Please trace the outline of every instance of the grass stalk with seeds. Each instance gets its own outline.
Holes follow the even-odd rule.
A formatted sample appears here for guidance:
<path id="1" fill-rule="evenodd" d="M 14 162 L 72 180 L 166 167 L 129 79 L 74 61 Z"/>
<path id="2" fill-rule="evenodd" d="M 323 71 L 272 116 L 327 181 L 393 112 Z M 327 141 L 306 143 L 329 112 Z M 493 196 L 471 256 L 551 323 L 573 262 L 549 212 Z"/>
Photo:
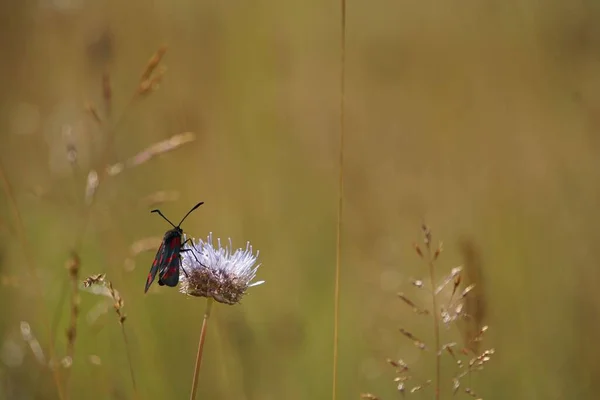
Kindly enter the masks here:
<path id="1" fill-rule="evenodd" d="M 91 275 L 82 282 L 83 288 L 88 288 L 93 285 L 100 286 L 106 290 L 99 293 L 110 297 L 113 301 L 113 306 L 118 317 L 126 353 L 133 390 L 135 399 L 139 399 L 139 395 L 136 382 L 130 350 L 124 323 L 127 317 L 123 312 L 124 302 L 119 292 L 114 287 L 111 281 L 106 279 L 106 275 L 103 273 L 101 274 Z"/>
<path id="2" fill-rule="evenodd" d="M 182 145 L 195 140 L 195 135 L 190 132 L 181 133 L 151 146 L 129 159 L 124 163 L 109 164 L 110 158 L 113 154 L 113 145 L 116 131 L 133 105 L 140 99 L 148 95 L 154 91 L 164 76 L 166 70 L 160 64 L 167 50 L 166 46 L 162 46 L 149 60 L 143 70 L 138 85 L 131 98 L 116 120 L 111 125 L 112 105 L 112 92 L 110 76 L 106 71 L 102 77 L 102 95 L 104 103 L 104 115 L 101 114 L 94 104 L 89 103 L 86 107 L 91 117 L 103 130 L 106 137 L 106 142 L 95 168 L 91 169 L 88 174 L 85 192 L 84 206 L 81 223 L 78 228 L 73 250 L 74 255 L 80 250 L 91 216 L 100 185 L 106 178 L 120 173 L 124 167 L 134 167 L 146 162 L 155 156 L 175 149 Z M 71 299 L 71 317 L 67 335 L 67 357 L 72 363 L 76 336 L 76 327 L 78 311 L 78 299 L 77 284 L 72 284 Z M 50 325 L 51 341 L 50 347 L 54 348 L 54 338 L 58 323 Z M 77 282 L 79 267 L 69 270 L 71 282 Z M 59 311 L 62 307 L 66 297 L 61 296 L 57 307 L 56 320 L 58 322 Z M 127 344 L 127 338 L 123 326 L 123 338 Z M 132 381 L 135 389 L 135 380 L 132 372 Z M 129 362 L 131 367 L 131 361 L 128 353 Z"/>
<path id="3" fill-rule="evenodd" d="M 435 364 L 435 376 L 434 383 L 435 399 L 440 400 L 440 380 L 441 376 L 440 341 L 440 330 L 438 314 L 437 294 L 433 289 L 431 292 L 432 313 L 434 330 L 435 352 L 436 359 Z M 441 251 L 441 245 L 433 254 L 431 247 L 431 232 L 427 226 L 423 225 L 424 241 L 427 251 L 427 261 L 431 286 L 435 285 L 436 280 L 435 273 L 435 267 L 434 263 Z"/>
<path id="4" fill-rule="evenodd" d="M 88 174 L 82 220 L 73 247 L 73 252 L 77 253 L 80 248 L 91 217 L 92 211 L 100 184 L 110 173 L 110 169 L 102 166 L 107 166 L 113 147 L 115 132 L 133 104 L 143 95 L 149 93 L 154 86 L 156 80 L 151 76 L 167 50 L 164 46 L 157 51 L 144 68 L 138 87 L 116 121 L 109 127 L 108 121 L 104 121 L 93 104 L 88 104 L 87 108 L 91 116 L 100 126 L 104 130 L 107 140 L 98 163 L 98 168 L 91 170 Z M 76 303 L 78 296 L 76 283 L 72 285 L 71 304 L 71 319 L 67 334 L 67 356 L 71 363 L 73 362 L 73 355 L 76 338 L 77 307 Z M 104 73 L 102 77 L 102 89 L 106 118 L 109 119 L 111 114 L 112 92 L 109 73 Z M 69 270 L 71 282 L 77 282 L 77 271 Z M 62 296 L 57 309 L 62 309 Z M 164 71 L 159 73 L 161 79 Z M 69 378 L 68 372 L 65 379 Z"/>
<path id="5" fill-rule="evenodd" d="M 70 314 L 69 326 L 66 331 L 67 343 L 67 347 L 66 356 L 63 360 L 65 366 L 69 366 L 69 368 L 65 368 L 65 381 L 68 386 L 69 383 L 69 378 L 71 371 L 70 367 L 74 360 L 75 348 L 75 344 L 77 336 L 77 322 L 79 314 L 80 297 L 79 296 L 79 285 L 80 257 L 74 252 L 67 264 L 67 268 L 71 285 Z M 69 392 L 67 389 L 67 396 L 69 397 Z"/>
<path id="6" fill-rule="evenodd" d="M 424 355 L 434 351 L 434 380 L 424 379 L 416 374 L 412 366 L 408 365 L 405 361 L 388 359 L 387 363 L 394 368 L 396 373 L 394 380 L 397 389 L 402 395 L 415 393 L 421 391 L 429 386 L 433 386 L 435 400 L 441 399 L 445 387 L 452 388 L 452 392 L 456 394 L 462 385 L 461 379 L 467 376 L 470 384 L 472 375 L 476 371 L 481 371 L 494 353 L 494 349 L 489 349 L 479 353 L 477 344 L 481 341 L 484 333 L 488 330 L 488 326 L 481 326 L 475 335 L 463 335 L 463 345 L 459 348 L 457 343 L 452 341 L 442 344 L 442 324 L 447 327 L 461 321 L 472 321 L 473 317 L 466 312 L 465 304 L 473 295 L 474 284 L 468 284 L 460 293 L 457 289 L 461 286 L 463 267 L 452 268 L 449 274 L 440 283 L 436 281 L 436 263 L 442 251 L 441 243 L 434 249 L 431 244 L 432 240 L 431 230 L 424 224 L 422 230 L 426 252 L 423 252 L 418 244 L 414 245 L 415 251 L 427 266 L 429 278 L 428 284 L 422 280 L 416 279 L 412 280 L 412 285 L 420 291 L 426 290 L 431 298 L 432 312 L 419 306 L 404 293 L 399 293 L 398 298 L 405 304 L 411 308 L 414 315 L 425 316 L 432 316 L 434 346 L 431 350 L 425 342 L 403 327 L 399 329 L 400 333 L 412 342 L 414 346 L 421 350 Z M 442 357 L 445 355 L 451 356 L 455 364 L 456 370 L 451 380 L 447 382 L 442 375 Z M 482 400 L 471 387 L 465 387 L 464 394 Z M 381 400 L 376 395 L 369 393 L 363 393 L 360 398 L 371 400 Z M 410 389 L 406 388 L 409 382 L 416 382 Z M 449 295 L 447 289 L 450 285 L 452 289 Z M 447 298 L 442 301 L 442 294 Z"/>

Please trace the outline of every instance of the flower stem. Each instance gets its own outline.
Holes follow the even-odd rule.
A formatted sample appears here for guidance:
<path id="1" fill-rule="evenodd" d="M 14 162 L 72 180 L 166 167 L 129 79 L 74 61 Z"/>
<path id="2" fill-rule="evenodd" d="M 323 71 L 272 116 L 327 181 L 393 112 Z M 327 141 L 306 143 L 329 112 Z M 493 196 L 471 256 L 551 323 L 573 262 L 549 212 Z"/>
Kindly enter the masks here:
<path id="1" fill-rule="evenodd" d="M 195 365 L 191 392 L 190 396 L 190 400 L 195 400 L 197 390 L 199 374 L 200 369 L 202 360 L 204 344 L 207 328 L 208 319 L 209 319 L 213 302 L 213 298 L 208 298 L 202 326 L 199 341 L 198 348 Z"/>

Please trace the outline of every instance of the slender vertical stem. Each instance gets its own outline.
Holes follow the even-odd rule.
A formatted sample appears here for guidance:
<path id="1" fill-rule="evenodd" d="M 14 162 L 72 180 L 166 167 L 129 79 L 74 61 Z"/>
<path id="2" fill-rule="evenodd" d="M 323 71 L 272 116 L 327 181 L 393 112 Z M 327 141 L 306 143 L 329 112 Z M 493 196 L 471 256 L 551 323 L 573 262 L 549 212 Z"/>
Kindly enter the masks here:
<path id="1" fill-rule="evenodd" d="M 333 349 L 333 367 L 332 390 L 332 400 L 336 400 L 337 392 L 338 353 L 339 325 L 340 285 L 341 257 L 341 238 L 343 207 L 344 159 L 344 145 L 345 123 L 344 113 L 345 107 L 345 65 L 346 33 L 346 0 L 340 0 L 341 24 L 340 49 L 340 118 L 339 159 L 338 207 L 336 241 L 336 258 L 335 277 L 334 300 L 334 318 Z"/>
<path id="2" fill-rule="evenodd" d="M 208 320 L 210 316 L 211 311 L 213 302 L 213 298 L 208 298 L 202 326 L 199 341 L 197 354 L 194 371 L 190 400 L 195 400 L 197 390 L 199 374 L 200 369 L 202 360 L 204 344 L 207 330 L 207 326 Z"/>
<path id="3" fill-rule="evenodd" d="M 429 242 L 427 246 L 428 250 L 428 264 L 430 277 L 432 298 L 432 304 L 434 323 L 435 348 L 436 364 L 436 369 L 434 386 L 435 390 L 435 399 L 440 400 L 440 379 L 441 375 L 440 344 L 440 339 L 439 322 L 436 290 L 435 272 L 433 256 L 431 250 Z"/>
<path id="4" fill-rule="evenodd" d="M 134 397 L 136 400 L 139 399 L 139 395 L 137 390 L 137 386 L 134 373 L 129 346 L 124 324 L 125 323 L 121 322 L 120 323 L 127 356 L 132 384 L 134 393 Z"/>

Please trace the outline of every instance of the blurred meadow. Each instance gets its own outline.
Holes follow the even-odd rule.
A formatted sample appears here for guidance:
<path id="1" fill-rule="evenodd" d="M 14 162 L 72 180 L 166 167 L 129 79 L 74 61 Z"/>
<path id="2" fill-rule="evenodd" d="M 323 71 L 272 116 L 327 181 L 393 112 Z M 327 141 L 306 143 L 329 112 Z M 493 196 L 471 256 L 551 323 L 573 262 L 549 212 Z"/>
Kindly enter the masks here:
<path id="1" fill-rule="evenodd" d="M 145 296 L 142 288 L 162 235 L 171 226 L 149 211 L 157 206 L 175 223 L 198 201 L 206 202 L 181 226 L 188 235 L 205 238 L 210 232 L 242 248 L 248 240 L 260 251 L 258 278 L 267 282 L 250 290 L 240 306 L 215 305 L 208 328 L 198 399 L 331 399 L 340 115 L 340 3 L 333 1 L 174 1 L 8 0 L 0 1 L 0 158 L 4 178 L 0 198 L 0 391 L 1 399 L 59 399 L 49 358 L 69 399 L 188 399 L 205 301 L 155 284 Z M 600 2 L 592 1 L 377 1 L 347 3 L 345 135 L 337 399 L 356 399 L 366 391 L 386 399 L 399 398 L 387 358 L 403 358 L 423 376 L 433 376 L 432 353 L 420 352 L 397 329 L 414 329 L 430 344 L 430 319 L 415 315 L 396 297 L 399 291 L 414 294 L 410 281 L 428 274 L 411 245 L 420 241 L 423 220 L 432 228 L 434 242 L 444 241 L 439 277 L 460 264 L 473 271 L 480 317 L 490 327 L 483 344 L 497 351 L 483 372 L 473 376 L 473 389 L 484 399 L 596 399 L 600 390 L 600 294 L 600 271 L 597 258 L 600 187 Z M 79 279 L 104 272 L 123 298 L 127 347 L 110 299 L 81 290 L 72 362 L 60 364 L 69 351 L 66 332 L 71 324 L 73 284 L 66 267 L 74 250 L 79 258 Z M 109 177 L 102 171 L 172 137 L 187 142 Z M 160 85 L 135 96 L 148 60 L 164 45 Z M 85 196 L 89 171 L 101 173 L 94 197 Z M 149 238 L 149 250 L 136 254 L 131 245 Z M 445 398 L 451 397 L 451 374 L 444 368 Z M 431 387 L 409 396 L 431 400 Z M 442 335 L 460 342 L 460 329 Z M 137 396 L 132 387 L 130 364 L 136 377 Z"/>

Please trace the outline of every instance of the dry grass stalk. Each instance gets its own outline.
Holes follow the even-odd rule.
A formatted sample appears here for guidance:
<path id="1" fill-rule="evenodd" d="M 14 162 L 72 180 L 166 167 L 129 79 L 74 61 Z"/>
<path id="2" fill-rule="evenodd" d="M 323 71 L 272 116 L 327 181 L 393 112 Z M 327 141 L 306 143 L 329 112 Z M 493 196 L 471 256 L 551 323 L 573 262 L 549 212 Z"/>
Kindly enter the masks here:
<path id="1" fill-rule="evenodd" d="M 373 394 L 369 393 L 363 393 L 365 394 L 361 394 L 361 399 L 368 400 L 381 400 L 378 397 Z"/>
<path id="2" fill-rule="evenodd" d="M 9 207 L 15 220 L 16 235 L 23 248 L 27 266 L 32 277 L 38 293 L 43 293 L 42 286 L 36 273 L 36 268 L 30 249 L 21 215 L 18 208 L 13 191 L 2 164 L 0 162 L 0 182 L 8 200 Z M 80 250 L 81 244 L 90 219 L 91 210 L 99 184 L 106 176 L 106 171 L 102 171 L 101 177 L 93 169 L 88 176 L 88 181 L 86 185 L 86 208 L 83 214 L 82 223 L 76 234 L 76 239 L 73 247 L 75 255 Z M 167 47 L 161 47 L 157 53 L 153 56 L 145 67 L 140 83 L 140 87 L 148 80 L 148 88 L 156 88 L 163 77 L 165 69 L 161 69 L 155 77 L 151 76 L 164 55 Z M 137 87 L 130 102 L 125 108 L 120 118 L 110 127 L 106 124 L 102 124 L 107 138 L 107 143 L 100 158 L 99 165 L 108 165 L 108 158 L 111 153 L 114 133 L 131 105 L 140 95 L 140 91 Z M 77 316 L 79 311 L 77 285 L 73 284 L 73 289 L 71 299 L 71 321 L 67 331 L 67 353 L 72 355 L 77 334 L 76 327 Z M 44 323 L 49 334 L 49 355 L 51 364 L 55 362 L 54 351 L 55 334 L 58 324 L 52 325 L 49 320 L 48 313 L 42 312 Z M 112 95 L 109 75 L 104 73 L 102 81 L 102 91 L 107 115 L 110 114 Z M 53 376 L 57 388 L 59 400 L 65 399 L 66 397 L 58 368 L 52 368 Z M 71 142 L 67 148 L 67 157 L 74 167 L 77 161 L 77 150 Z M 72 282 L 77 280 L 79 269 L 79 261 L 71 261 L 69 268 Z M 86 107 L 97 123 L 103 123 L 103 119 L 95 106 L 91 104 Z M 125 317 L 121 312 L 122 304 L 115 300 L 115 304 L 122 327 Z M 57 310 L 61 310 L 64 301 L 61 297 Z M 73 360 L 68 354 L 64 360 Z M 144 94 L 150 90 L 141 90 Z M 123 331 L 125 341 L 126 339 L 125 332 Z M 132 379 L 135 383 L 132 370 Z"/>
<path id="3" fill-rule="evenodd" d="M 47 365 L 47 361 L 41 346 L 37 338 L 33 335 L 32 330 L 29 323 L 25 321 L 21 321 L 20 328 L 21 334 L 23 339 L 29 346 L 31 350 L 39 364 L 43 365 Z"/>
<path id="4" fill-rule="evenodd" d="M 79 313 L 79 309 L 80 301 L 78 280 L 80 268 L 80 259 L 77 253 L 73 253 L 67 263 L 66 267 L 69 274 L 69 279 L 71 286 L 70 309 L 70 318 L 68 327 L 66 331 L 67 343 L 66 357 L 62 361 L 63 366 L 67 368 L 73 365 L 75 344 L 77 337 L 77 324 Z M 70 376 L 69 370 L 65 373 L 65 377 L 68 387 L 68 380 Z"/>
<path id="5" fill-rule="evenodd" d="M 157 90 L 166 72 L 166 67 L 160 67 L 156 75 L 153 76 L 148 79 L 141 82 L 138 88 L 138 95 L 145 95 L 152 91 Z"/>
<path id="6" fill-rule="evenodd" d="M 413 245 L 416 253 L 427 265 L 430 279 L 427 292 L 431 294 L 432 300 L 433 313 L 426 313 L 403 293 L 399 293 L 398 297 L 407 305 L 412 308 L 415 315 L 432 315 L 434 319 L 435 357 L 435 380 L 418 380 L 423 383 L 406 390 L 406 382 L 413 378 L 413 370 L 402 360 L 397 361 L 387 360 L 390 365 L 395 368 L 396 376 L 394 380 L 401 395 L 410 394 L 420 391 L 431 384 L 434 388 L 436 400 L 440 398 L 442 392 L 441 369 L 441 358 L 445 353 L 452 358 L 458 371 L 453 377 L 451 383 L 452 392 L 457 394 L 461 386 L 461 379 L 483 369 L 494 353 L 494 348 L 478 353 L 473 351 L 474 344 L 480 342 L 489 327 L 483 326 L 469 336 L 464 342 L 464 347 L 459 350 L 454 350 L 459 347 L 455 341 L 440 345 L 441 336 L 440 321 L 447 325 L 460 320 L 470 320 L 471 316 L 465 312 L 465 305 L 474 295 L 475 283 L 470 283 L 464 289 L 460 290 L 464 271 L 463 267 L 453 268 L 450 272 L 438 285 L 436 281 L 435 264 L 442 252 L 442 246 L 441 242 L 434 250 L 431 245 L 432 234 L 429 227 L 422 225 L 424 252 L 418 244 Z M 400 332 L 414 343 L 416 347 L 426 351 L 426 345 L 408 330 L 401 328 Z M 445 292 L 449 294 L 449 299 L 446 306 L 439 307 L 439 296 Z M 425 288 L 426 284 L 423 280 L 413 279 L 411 284 L 419 289 Z M 463 391 L 470 396 L 478 398 L 470 387 Z M 372 394 L 364 394 L 363 398 L 377 398 Z"/>
<path id="7" fill-rule="evenodd" d="M 96 123 L 101 126 L 103 123 L 102 119 L 96 107 L 93 103 L 89 102 L 88 102 L 85 107 L 86 111 L 89 112 L 92 117 Z"/>
<path id="8" fill-rule="evenodd" d="M 406 303 L 407 305 L 411 307 L 413 311 L 417 314 L 425 315 L 429 314 L 429 310 L 423 309 L 419 307 L 411 300 L 407 298 L 404 294 L 405 293 L 398 293 L 398 297 Z"/>
<path id="9" fill-rule="evenodd" d="M 432 303 L 434 327 L 435 353 L 436 360 L 435 365 L 435 378 L 434 383 L 435 399 L 440 400 L 441 361 L 440 358 L 440 332 L 438 312 L 437 297 L 438 293 L 436 291 L 432 291 L 431 295 L 432 299 Z M 436 249 L 432 256 L 431 241 L 432 236 L 430 229 L 424 224 L 422 225 L 423 237 L 423 241 L 427 249 L 428 262 L 430 281 L 430 286 L 434 289 L 436 280 L 435 275 L 435 262 L 442 250 L 441 243 Z"/>
<path id="10" fill-rule="evenodd" d="M 154 53 L 148 62 L 140 78 L 140 82 L 143 82 L 149 79 L 153 72 L 160 63 L 165 54 L 167 50 L 167 46 L 163 45 Z"/>
<path id="11" fill-rule="evenodd" d="M 91 210 L 97 196 L 100 184 L 107 176 L 111 174 L 110 170 L 94 168 L 89 172 L 85 192 L 85 203 L 86 207 L 83 213 L 82 221 L 77 233 L 73 247 L 77 252 L 80 248 L 91 217 Z M 103 124 L 104 132 L 107 139 L 106 145 L 102 152 L 98 165 L 107 165 L 109 156 L 111 155 L 112 146 L 114 139 L 114 133 L 132 105 L 139 96 L 137 88 L 132 96 L 131 100 L 123 110 L 120 117 L 110 126 Z M 106 111 L 106 115 L 109 116 L 111 111 L 112 92 L 109 74 L 106 72 L 102 78 L 102 90 Z M 159 64 L 166 49 L 163 47 L 154 55 L 145 67 L 142 75 L 146 80 Z M 103 121 L 96 109 L 94 106 L 91 110 L 92 116 L 99 121 Z M 58 303 L 58 310 L 62 309 L 63 299 Z M 50 328 L 52 338 L 54 335 L 54 328 Z M 54 343 L 53 338 L 50 343 Z M 100 170 L 100 174 L 96 172 Z"/>
<path id="12" fill-rule="evenodd" d="M 339 113 L 340 122 L 339 141 L 339 155 L 338 166 L 339 170 L 338 187 L 338 204 L 336 234 L 336 256 L 335 275 L 334 298 L 334 322 L 333 343 L 332 400 L 336 400 L 337 396 L 338 349 L 339 335 L 340 280 L 341 268 L 341 240 L 344 190 L 344 153 L 345 123 L 346 57 L 346 0 L 340 0 L 340 96 Z"/>
<path id="13" fill-rule="evenodd" d="M 94 285 L 107 289 L 99 293 L 110 297 L 113 301 L 113 306 L 118 316 L 126 352 L 135 398 L 139 398 L 130 352 L 128 339 L 126 333 L 124 322 L 126 321 L 126 314 L 123 312 L 124 302 L 120 294 L 114 287 L 111 281 L 106 279 L 106 274 L 102 273 L 89 276 L 83 280 L 82 284 L 84 288 L 89 288 Z"/>
<path id="14" fill-rule="evenodd" d="M 413 341 L 414 345 L 418 348 L 422 350 L 427 350 L 427 348 L 424 342 L 420 340 L 411 333 L 406 330 L 400 327 L 400 331 L 404 336 Z"/>
<path id="15" fill-rule="evenodd" d="M 180 197 L 180 193 L 177 191 L 166 191 L 162 190 L 150 194 L 144 197 L 140 202 L 145 206 L 151 208 L 155 208 L 160 205 L 167 202 L 172 202 L 177 201 Z"/>
<path id="16" fill-rule="evenodd" d="M 184 145 L 192 142 L 196 139 L 196 135 L 192 132 L 184 132 L 179 134 L 174 135 L 168 139 L 155 143 L 151 145 L 137 154 L 123 162 L 121 162 L 111 165 L 106 168 L 106 174 L 110 176 L 114 176 L 121 173 L 127 168 L 131 168 L 136 167 L 145 163 L 157 156 L 174 150 Z"/>
<path id="17" fill-rule="evenodd" d="M 476 292 L 466 297 L 464 301 L 464 313 L 470 317 L 463 320 L 459 327 L 463 336 L 464 341 L 469 343 L 470 349 L 475 353 L 479 353 L 479 342 L 471 340 L 482 329 L 487 312 L 486 313 L 485 285 L 482 272 L 483 268 L 483 258 L 480 251 L 473 238 L 467 238 L 462 239 L 459 243 L 459 249 L 464 260 L 465 272 L 465 283 L 468 285 L 474 284 L 477 288 Z"/>

